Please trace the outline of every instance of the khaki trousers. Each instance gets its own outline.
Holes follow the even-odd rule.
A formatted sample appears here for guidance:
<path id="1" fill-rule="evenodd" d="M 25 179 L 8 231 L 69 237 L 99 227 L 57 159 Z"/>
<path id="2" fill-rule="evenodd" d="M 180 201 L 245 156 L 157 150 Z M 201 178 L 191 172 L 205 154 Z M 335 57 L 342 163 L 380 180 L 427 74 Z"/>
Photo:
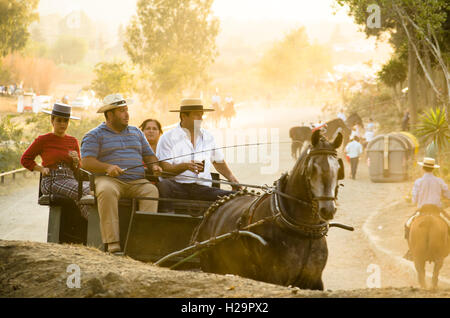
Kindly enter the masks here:
<path id="1" fill-rule="evenodd" d="M 100 219 L 100 227 L 103 243 L 107 243 L 120 242 L 118 208 L 118 200 L 121 198 L 148 197 L 159 198 L 158 190 L 156 186 L 145 179 L 141 179 L 125 182 L 118 179 L 106 176 L 100 176 L 95 178 L 96 193 L 99 217 Z M 139 210 L 149 212 L 157 212 L 158 201 L 154 200 L 139 200 Z"/>

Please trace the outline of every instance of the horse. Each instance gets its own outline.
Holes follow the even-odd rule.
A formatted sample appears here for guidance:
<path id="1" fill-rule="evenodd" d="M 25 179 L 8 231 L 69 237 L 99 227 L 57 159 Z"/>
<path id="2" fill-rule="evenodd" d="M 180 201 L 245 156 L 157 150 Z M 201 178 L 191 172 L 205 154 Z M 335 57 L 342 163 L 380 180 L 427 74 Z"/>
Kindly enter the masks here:
<path id="1" fill-rule="evenodd" d="M 328 221 L 332 219 L 336 212 L 335 202 L 337 198 L 338 180 L 343 179 L 344 172 L 342 160 L 337 158 L 336 149 L 342 144 L 342 134 L 338 134 L 331 144 L 317 131 L 311 135 L 311 146 L 304 151 L 289 174 L 284 174 L 275 183 L 275 189 L 262 195 L 256 194 L 245 189 L 216 201 L 207 211 L 202 221 L 194 232 L 191 241 L 191 245 L 240 229 L 247 229 L 267 241 L 267 246 L 263 246 L 259 241 L 247 236 L 242 236 L 222 242 L 200 255 L 200 263 L 202 271 L 222 274 L 233 274 L 265 282 L 287 286 L 291 285 L 304 289 L 323 290 L 322 274 L 328 258 L 328 250 L 325 236 L 329 226 Z"/>
<path id="2" fill-rule="evenodd" d="M 351 114 L 345 121 L 346 126 L 350 129 L 356 124 L 361 126 L 364 130 L 364 125 L 362 120 L 360 116 L 355 112 Z"/>
<path id="3" fill-rule="evenodd" d="M 329 139 L 333 139 L 337 132 L 341 132 L 343 136 L 343 147 L 345 147 L 349 141 L 351 133 L 351 127 L 356 124 L 357 124 L 364 128 L 364 126 L 361 117 L 356 113 L 352 113 L 346 120 L 345 122 L 339 118 L 333 119 L 327 122 L 326 123 L 326 132 L 323 134 Z M 312 129 L 307 126 L 298 126 L 292 127 L 289 131 L 289 135 L 292 140 L 291 149 L 291 154 L 294 159 L 297 159 L 297 155 L 302 148 L 305 141 L 308 141 L 311 137 L 312 133 Z"/>
<path id="4" fill-rule="evenodd" d="M 426 288 L 425 275 L 425 265 L 426 261 L 434 263 L 432 282 L 432 288 L 437 289 L 439 272 L 443 265 L 444 259 L 448 256 L 450 245 L 449 240 L 448 227 L 447 223 L 440 217 L 440 211 L 438 207 L 433 205 L 424 205 L 421 209 L 420 213 L 413 221 L 410 228 L 410 232 L 408 242 L 412 257 L 418 277 L 419 284 L 422 288 Z"/>
<path id="5" fill-rule="evenodd" d="M 225 104 L 225 108 L 222 110 L 221 115 L 227 122 L 227 127 L 231 127 L 230 126 L 231 119 L 235 117 L 236 113 L 233 100 L 230 102 L 226 102 Z"/>

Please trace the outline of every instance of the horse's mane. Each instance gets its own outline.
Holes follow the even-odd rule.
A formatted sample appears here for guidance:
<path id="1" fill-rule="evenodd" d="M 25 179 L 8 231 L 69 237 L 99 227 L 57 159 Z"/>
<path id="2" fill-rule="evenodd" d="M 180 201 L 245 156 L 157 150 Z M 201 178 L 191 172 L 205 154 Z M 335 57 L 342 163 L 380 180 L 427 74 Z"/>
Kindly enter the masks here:
<path id="1" fill-rule="evenodd" d="M 354 112 L 350 114 L 346 121 L 346 123 L 351 123 L 353 120 L 355 124 L 356 123 L 361 124 L 361 125 L 364 129 L 364 125 L 362 119 L 358 114 L 359 113 Z"/>

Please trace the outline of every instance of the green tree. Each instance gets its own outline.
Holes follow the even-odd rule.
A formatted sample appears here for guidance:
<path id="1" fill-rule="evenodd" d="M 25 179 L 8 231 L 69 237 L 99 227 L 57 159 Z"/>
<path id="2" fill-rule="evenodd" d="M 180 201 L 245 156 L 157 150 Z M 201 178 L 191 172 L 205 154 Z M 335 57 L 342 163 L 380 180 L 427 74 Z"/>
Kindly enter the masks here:
<path id="1" fill-rule="evenodd" d="M 94 70 L 96 77 L 91 84 L 91 89 L 95 91 L 97 97 L 103 98 L 109 94 L 117 93 L 121 93 L 127 95 L 131 94 L 135 87 L 135 82 L 132 74 L 128 71 L 124 62 L 112 62 L 110 63 L 105 62 L 97 64 Z"/>
<path id="2" fill-rule="evenodd" d="M 363 27 L 366 34 L 380 37 L 388 31 L 391 35 L 391 42 L 397 50 L 407 44 L 408 78 L 408 104 L 410 109 L 411 121 L 413 125 L 417 122 L 418 94 L 417 80 L 419 66 L 423 71 L 424 77 L 438 97 L 445 98 L 436 86 L 431 70 L 431 59 L 439 66 L 446 79 L 445 88 L 448 94 L 450 83 L 450 75 L 443 59 L 440 47 L 442 47 L 443 32 L 450 8 L 447 0 L 335 0 L 340 6 L 348 5 L 350 15 L 354 17 L 355 22 Z M 380 27 L 374 27 L 366 22 L 371 14 L 368 10 L 369 5 L 377 4 L 380 9 Z M 447 105 L 449 99 L 447 95 Z"/>
<path id="3" fill-rule="evenodd" d="M 35 12 L 38 6 L 39 0 L 0 0 L 0 57 L 5 56 L 15 51 L 21 50 L 25 45 L 30 35 L 28 29 L 30 24 L 34 21 L 38 20 L 39 16 L 37 12 Z"/>
<path id="4" fill-rule="evenodd" d="M 378 79 L 382 82 L 387 86 L 391 88 L 394 94 L 396 104 L 399 112 L 402 113 L 404 112 L 401 102 L 401 86 L 407 78 L 407 63 L 403 59 L 396 57 L 392 57 L 382 68 L 378 73 Z"/>
<path id="5" fill-rule="evenodd" d="M 172 99 L 178 99 L 183 90 L 189 88 L 198 88 L 217 54 L 215 41 L 219 28 L 219 21 L 211 15 L 211 6 L 214 0 L 168 0 L 164 1 L 150 0 L 139 0 L 137 4 L 137 15 L 133 17 L 126 30 L 124 48 L 134 64 L 139 65 L 142 72 L 147 74 L 141 78 L 148 78 L 152 90 L 158 99 L 162 100 L 168 97 Z"/>
<path id="6" fill-rule="evenodd" d="M 15 116 L 8 115 L 0 118 L 0 172 L 5 171 L 16 169 L 20 166 L 20 159 L 23 152 L 26 146 L 20 143 L 23 135 L 23 128 L 18 128 L 16 123 L 12 122 Z"/>
<path id="7" fill-rule="evenodd" d="M 72 36 L 60 36 L 55 43 L 52 49 L 51 55 L 56 63 L 75 64 L 81 62 L 84 58 L 86 54 L 88 49 L 88 45 L 84 39 Z"/>
<path id="8" fill-rule="evenodd" d="M 441 162 L 441 155 L 443 151 L 449 147 L 450 143 L 450 129 L 447 121 L 445 115 L 445 110 L 441 108 L 432 109 L 432 108 L 419 116 L 419 123 L 415 131 L 415 132 L 422 140 L 426 144 L 434 143 L 437 148 L 439 162 Z"/>
<path id="9" fill-rule="evenodd" d="M 379 79 L 389 87 L 394 88 L 399 84 L 403 83 L 407 77 L 407 70 L 406 66 L 404 62 L 397 58 L 393 58 L 386 63 L 381 69 L 378 74 Z"/>

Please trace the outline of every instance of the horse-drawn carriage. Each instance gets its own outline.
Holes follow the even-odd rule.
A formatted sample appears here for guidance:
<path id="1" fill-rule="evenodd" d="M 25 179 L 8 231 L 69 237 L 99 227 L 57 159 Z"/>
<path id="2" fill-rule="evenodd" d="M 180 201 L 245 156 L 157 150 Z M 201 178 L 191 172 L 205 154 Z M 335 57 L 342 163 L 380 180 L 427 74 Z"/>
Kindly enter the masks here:
<path id="1" fill-rule="evenodd" d="M 326 240 L 328 229 L 334 226 L 349 230 L 354 228 L 337 223 L 330 223 L 335 214 L 339 183 L 344 177 L 343 164 L 336 151 L 344 140 L 340 132 L 333 142 L 329 142 L 316 131 L 311 135 L 311 145 L 300 157 L 289 174 L 285 174 L 271 186 L 242 185 L 242 186 L 263 189 L 263 195 L 244 189 L 212 202 L 153 198 L 137 198 L 119 201 L 120 236 L 124 254 L 138 260 L 160 264 L 188 267 L 198 267 L 208 272 L 233 274 L 271 283 L 296 286 L 302 288 L 323 290 L 322 273 L 327 261 L 328 252 Z M 82 218 L 74 203 L 55 195 L 40 196 L 39 203 L 50 206 L 48 241 L 60 243 L 81 243 L 104 250 L 104 246 L 101 240 L 99 218 L 96 203 L 93 175 L 83 171 L 78 177 L 80 181 L 89 179 L 94 195 L 79 196 L 79 202 L 90 207 L 88 222 Z M 137 202 L 142 199 L 155 200 L 170 200 L 174 209 L 169 213 L 150 213 L 137 210 Z M 227 183 L 214 175 L 213 184 Z"/>
<path id="2" fill-rule="evenodd" d="M 207 201 L 171 199 L 157 198 L 140 198 L 128 199 L 124 198 L 119 200 L 119 222 L 121 246 L 123 246 L 124 254 L 138 260 L 146 262 L 155 262 L 170 253 L 187 247 L 194 229 L 202 219 L 202 215 L 213 202 Z M 78 176 L 79 184 L 79 204 L 90 206 L 88 221 L 82 217 L 77 206 L 74 201 L 64 196 L 56 194 L 43 195 L 40 189 L 38 203 L 49 207 L 49 216 L 47 242 L 61 243 L 83 244 L 105 251 L 105 246 L 102 241 L 100 231 L 100 223 L 95 194 L 95 188 L 94 175 L 80 168 Z M 161 213 L 144 212 L 137 209 L 139 199 L 156 200 L 161 201 L 170 200 L 173 211 Z M 81 181 L 90 181 L 92 195 L 81 196 Z M 194 267 L 199 265 L 199 259 L 194 257 L 186 262 L 183 266 Z M 180 257 L 174 257 L 166 264 L 170 265 L 180 260 Z M 155 181 L 153 176 L 147 174 L 146 178 L 150 181 Z M 212 173 L 213 180 L 219 177 L 217 173 Z"/>

